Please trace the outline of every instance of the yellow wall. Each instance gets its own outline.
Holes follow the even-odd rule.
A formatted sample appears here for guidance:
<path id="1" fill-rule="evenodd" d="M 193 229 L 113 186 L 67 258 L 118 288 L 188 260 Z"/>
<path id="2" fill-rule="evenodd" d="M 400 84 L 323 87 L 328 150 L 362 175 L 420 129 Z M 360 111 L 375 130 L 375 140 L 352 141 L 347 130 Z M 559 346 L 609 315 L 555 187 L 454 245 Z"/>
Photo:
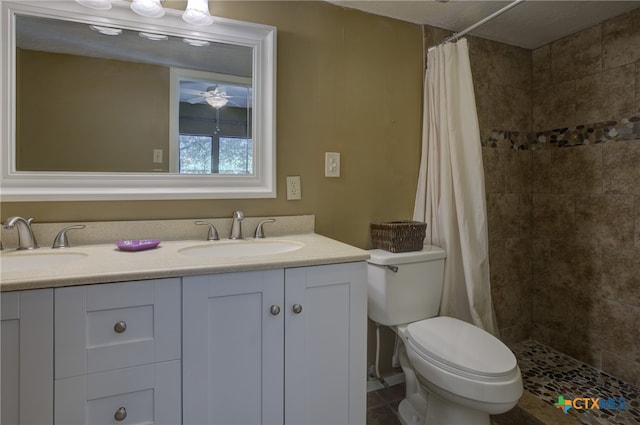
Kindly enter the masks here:
<path id="1" fill-rule="evenodd" d="M 421 26 L 346 9 L 323 2 L 240 2 L 210 2 L 213 15 L 272 25 L 278 27 L 277 112 L 277 173 L 278 195 L 276 199 L 248 200 L 49 202 L 2 203 L 2 220 L 11 215 L 33 216 L 38 222 L 230 217 L 232 210 L 241 209 L 249 216 L 270 215 L 316 214 L 316 232 L 365 248 L 370 244 L 368 226 L 371 221 L 411 218 L 420 157 L 422 78 L 422 35 Z M 328 150 L 342 153 L 342 177 L 324 178 L 324 154 Z M 285 184 L 287 175 L 301 175 L 302 201 L 286 201 Z M 184 9 L 184 2 L 166 2 L 168 6 Z"/>

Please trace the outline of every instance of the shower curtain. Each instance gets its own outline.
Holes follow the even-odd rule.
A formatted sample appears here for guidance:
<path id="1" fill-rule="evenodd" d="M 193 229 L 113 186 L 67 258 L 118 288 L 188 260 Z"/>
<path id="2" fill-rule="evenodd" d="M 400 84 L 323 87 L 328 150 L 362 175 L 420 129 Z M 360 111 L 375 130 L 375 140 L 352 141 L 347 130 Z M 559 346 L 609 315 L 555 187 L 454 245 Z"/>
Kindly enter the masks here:
<path id="1" fill-rule="evenodd" d="M 428 52 L 424 92 L 424 106 L 422 154 L 414 212 L 414 220 L 428 222 L 425 243 L 442 247 L 447 252 L 440 314 L 465 320 L 497 336 L 498 331 L 492 304 L 490 287 L 487 219 L 482 155 L 474 92 L 466 38 L 454 43 L 449 43 L 436 47 Z"/>

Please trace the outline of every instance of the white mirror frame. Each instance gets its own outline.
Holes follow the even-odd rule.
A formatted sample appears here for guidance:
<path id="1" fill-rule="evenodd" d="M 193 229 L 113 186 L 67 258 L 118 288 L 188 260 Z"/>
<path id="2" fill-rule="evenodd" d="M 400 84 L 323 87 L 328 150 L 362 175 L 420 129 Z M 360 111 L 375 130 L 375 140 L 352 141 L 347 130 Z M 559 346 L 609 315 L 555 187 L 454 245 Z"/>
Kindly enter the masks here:
<path id="1" fill-rule="evenodd" d="M 0 35 L 2 56 L 0 60 L 0 103 L 2 155 L 0 159 L 0 196 L 2 201 L 136 200 L 165 199 L 205 199 L 276 198 L 275 84 L 276 80 L 276 27 L 215 17 L 210 27 L 196 27 L 186 23 L 181 18 L 182 11 L 167 9 L 164 17 L 159 19 L 143 18 L 132 12 L 127 1 L 113 0 L 112 10 L 100 11 L 86 8 L 73 1 L 0 1 L 1 10 Z M 107 25 L 245 46 L 253 48 L 253 63 L 252 80 L 254 99 L 253 137 L 254 141 L 254 175 L 190 175 L 138 173 L 33 172 L 16 171 L 15 155 L 15 13 L 25 13 L 37 16 L 50 17 L 102 25 Z"/>

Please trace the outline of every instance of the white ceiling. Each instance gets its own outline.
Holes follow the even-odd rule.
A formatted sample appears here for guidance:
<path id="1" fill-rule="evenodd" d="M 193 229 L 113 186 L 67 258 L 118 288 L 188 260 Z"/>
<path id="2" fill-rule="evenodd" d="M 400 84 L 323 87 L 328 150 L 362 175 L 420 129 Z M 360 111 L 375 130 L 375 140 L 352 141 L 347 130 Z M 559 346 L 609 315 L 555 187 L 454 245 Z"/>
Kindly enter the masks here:
<path id="1" fill-rule="evenodd" d="M 640 7 L 640 1 L 581 1 L 527 0 L 470 33 L 472 35 L 533 50 L 563 37 Z M 457 32 L 461 31 L 508 5 L 511 1 L 453 0 L 447 2 L 428 0 L 329 0 L 332 3 L 347 7 L 418 24 L 424 24 Z"/>

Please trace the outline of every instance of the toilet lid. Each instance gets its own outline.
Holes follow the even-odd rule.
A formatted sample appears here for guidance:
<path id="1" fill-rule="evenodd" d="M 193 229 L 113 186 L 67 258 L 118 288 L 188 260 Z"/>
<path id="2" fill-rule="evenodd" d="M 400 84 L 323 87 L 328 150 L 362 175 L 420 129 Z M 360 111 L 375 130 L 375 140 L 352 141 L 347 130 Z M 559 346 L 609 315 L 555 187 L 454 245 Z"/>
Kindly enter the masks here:
<path id="1" fill-rule="evenodd" d="M 482 329 L 460 320 L 444 316 L 424 320 L 409 324 L 407 328 L 408 337 L 414 349 L 418 351 L 423 357 L 431 358 L 451 368 L 487 378 L 501 377 L 512 374 L 517 370 L 517 362 L 513 353 L 498 339 Z"/>

